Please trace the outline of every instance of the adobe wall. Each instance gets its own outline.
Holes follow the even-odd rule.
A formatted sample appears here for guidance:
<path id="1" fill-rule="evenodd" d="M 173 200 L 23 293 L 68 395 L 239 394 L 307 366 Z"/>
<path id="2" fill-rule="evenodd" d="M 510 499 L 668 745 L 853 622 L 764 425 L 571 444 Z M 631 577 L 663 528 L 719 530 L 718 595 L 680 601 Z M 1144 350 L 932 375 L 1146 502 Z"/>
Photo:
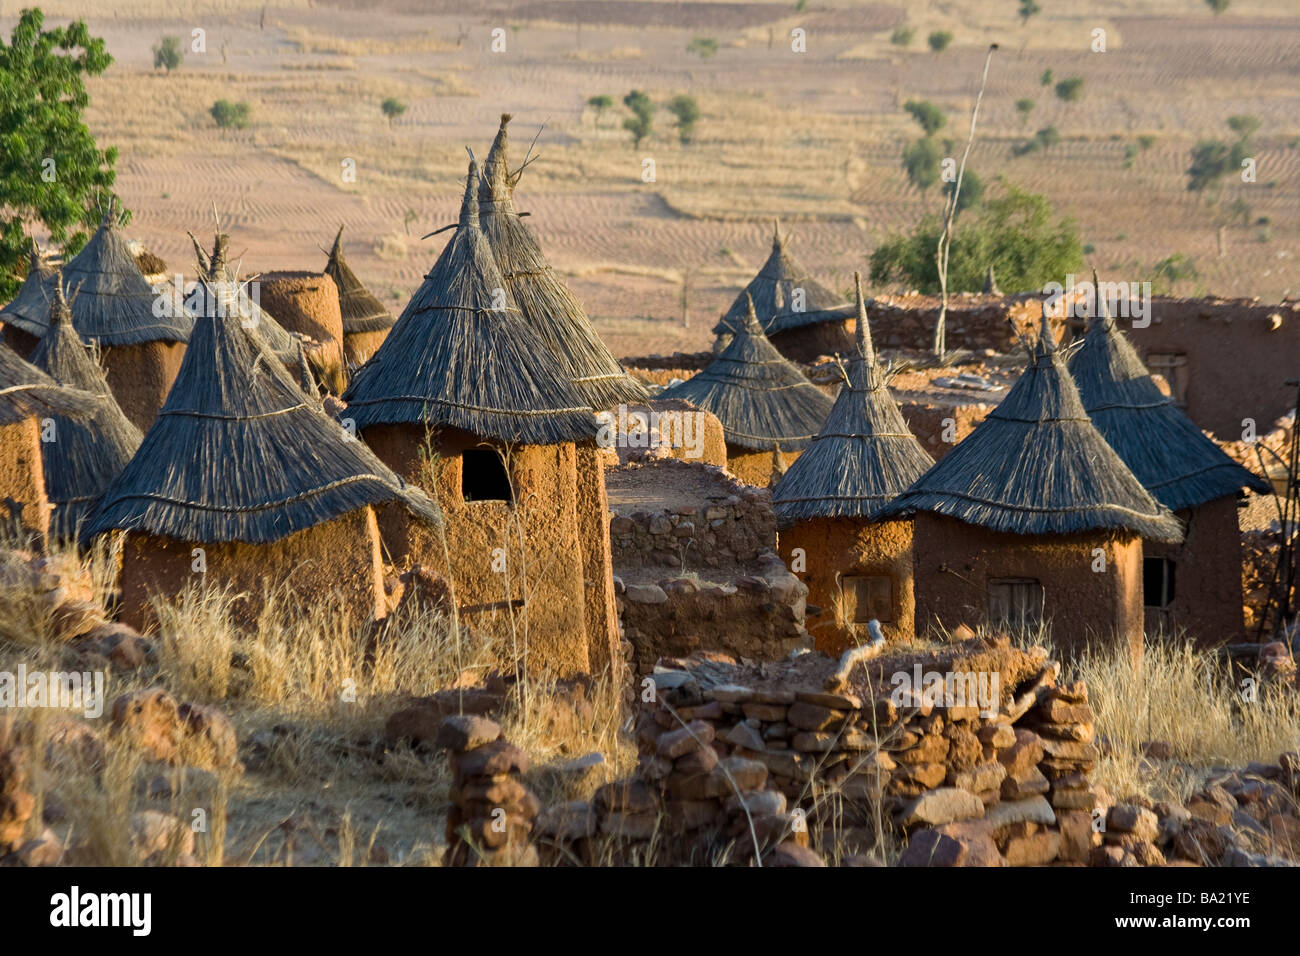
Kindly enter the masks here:
<path id="1" fill-rule="evenodd" d="M 726 447 L 727 455 L 727 470 L 743 482 L 754 487 L 767 488 L 772 484 L 773 456 L 771 451 L 758 452 L 728 443 Z M 783 451 L 781 457 L 787 470 L 803 451 Z"/>
<path id="2" fill-rule="evenodd" d="M 392 562 L 400 568 L 418 563 L 449 576 L 462 626 L 507 637 L 517 631 L 529 671 L 565 676 L 590 672 L 591 661 L 585 615 L 584 554 L 577 514 L 577 473 L 575 445 L 516 446 L 504 455 L 515 498 L 514 506 L 502 501 L 464 501 L 461 492 L 461 451 L 481 445 L 474 435 L 446 428 L 433 439 L 436 452 L 431 474 L 421 465 L 420 450 L 426 439 L 423 425 L 378 425 L 364 430 L 364 440 L 388 466 L 435 497 L 443 510 L 444 530 L 432 529 L 401 508 L 386 506 L 379 511 L 381 537 Z"/>
<path id="3" fill-rule="evenodd" d="M 113 395 L 126 417 L 143 432 L 147 432 L 165 401 L 178 373 L 185 354 L 186 344 L 174 342 L 153 341 L 136 345 L 103 348 L 101 363 L 105 370 L 108 384 Z"/>
<path id="4" fill-rule="evenodd" d="M 1260 434 L 1295 405 L 1295 389 L 1282 386 L 1300 373 L 1300 302 L 1292 301 L 1270 305 L 1244 300 L 1152 298 L 1151 325 L 1139 330 L 1124 321 L 1122 326 L 1145 362 L 1150 352 L 1186 354 L 1186 412 L 1193 421 L 1225 441 L 1241 440 L 1244 418 L 1253 418 Z"/>
<path id="5" fill-rule="evenodd" d="M 343 327 L 337 285 L 329 275 L 309 272 L 267 272 L 260 280 L 260 306 L 286 330 L 301 333 L 320 345 L 310 353 L 314 369 L 322 384 L 334 394 L 341 394 L 345 383 L 343 376 Z"/>
<path id="6" fill-rule="evenodd" d="M 357 367 L 363 364 L 376 352 L 386 339 L 391 329 L 382 329 L 377 331 L 353 333 L 343 333 L 343 348 L 344 360 L 349 367 Z"/>
<path id="7" fill-rule="evenodd" d="M 1238 510 L 1235 496 L 1228 496 L 1187 511 L 1179 512 L 1178 516 L 1186 525 L 1186 538 L 1182 544 L 1144 543 L 1144 555 L 1148 557 L 1168 557 L 1175 561 L 1175 597 L 1170 607 L 1164 610 L 1149 608 L 1145 610 L 1146 632 L 1151 635 L 1161 630 L 1176 634 L 1184 632 L 1201 646 L 1244 641 L 1241 539 L 1238 524 Z"/>
<path id="8" fill-rule="evenodd" d="M 724 430 L 716 415 L 698 408 L 687 400 L 654 398 L 646 404 L 635 404 L 598 413 L 603 445 L 611 444 L 620 464 L 651 458 L 671 458 L 726 467 L 727 449 Z M 666 413 L 671 417 L 663 420 L 651 417 Z M 650 427 L 641 427 L 644 422 Z"/>
<path id="9" fill-rule="evenodd" d="M 992 349 L 1000 353 L 1013 352 L 1020 347 L 1008 319 L 1030 340 L 1036 338 L 1041 317 L 1041 295 L 1027 294 L 988 296 L 981 294 L 958 294 L 949 297 L 945 336 L 948 349 Z M 906 348 L 930 350 L 941 303 L 938 296 L 918 295 L 882 295 L 871 299 L 868 306 L 873 342 L 877 348 Z M 1066 334 L 1066 319 L 1051 320 L 1059 342 Z"/>
<path id="10" fill-rule="evenodd" d="M 808 612 L 805 626 L 814 638 L 816 649 L 833 656 L 868 640 L 866 625 L 844 619 L 840 579 L 845 575 L 888 575 L 892 585 L 892 620 L 880 622 L 887 641 L 910 641 L 914 636 L 915 597 L 912 576 L 912 520 L 898 520 L 870 523 L 848 518 L 804 520 L 779 533 L 779 553 L 787 567 L 791 567 L 808 588 L 808 604 L 821 609 L 819 614 Z M 794 549 L 803 549 L 803 571 L 799 571 L 794 562 Z"/>
<path id="11" fill-rule="evenodd" d="M 856 350 L 856 318 L 828 321 L 775 333 L 769 336 L 771 343 L 784 356 L 792 361 L 807 363 L 815 361 L 820 356 L 838 354 L 842 355 L 853 354 Z"/>
<path id="12" fill-rule="evenodd" d="M 232 617 L 242 626 L 253 627 L 264 604 L 265 590 L 286 584 L 292 591 L 291 600 L 304 611 L 339 592 L 345 612 L 355 624 L 386 615 L 378 526 L 374 510 L 366 507 L 268 544 L 183 542 L 169 537 L 127 532 L 122 553 L 120 621 L 142 632 L 158 622 L 150 601 L 156 594 L 172 600 L 195 582 L 247 593 L 233 604 Z M 195 548 L 203 548 L 206 572 L 202 579 L 193 569 Z"/>
<path id="13" fill-rule="evenodd" d="M 894 393 L 900 410 L 909 429 L 937 462 L 970 434 L 974 429 L 997 406 L 986 404 L 937 404 L 921 396 L 913 397 L 914 393 Z M 943 440 L 947 422 L 951 418 L 953 430 L 950 434 L 951 441 Z"/>
<path id="14" fill-rule="evenodd" d="M 952 629 L 963 623 L 975 628 L 988 624 L 988 582 L 996 578 L 1031 578 L 1040 581 L 1044 591 L 1044 619 L 1050 622 L 1050 639 L 1060 653 L 1067 656 L 1090 641 L 1126 640 L 1136 661 L 1140 657 L 1143 640 L 1142 541 L 1136 535 L 1099 532 L 1056 536 L 1027 536 L 994 532 L 927 511 L 916 514 L 913 545 L 917 632 L 922 633 L 934 625 Z M 1092 571 L 1095 548 L 1104 549 L 1106 572 Z"/>
<path id="15" fill-rule="evenodd" d="M 43 542 L 49 531 L 51 510 L 47 496 L 41 450 L 41 429 L 39 420 L 33 416 L 11 424 L 0 424 L 0 518 L 4 523 L 5 533 L 13 528 L 13 518 L 18 517 L 17 530 L 22 536 L 37 535 Z"/>
<path id="16" fill-rule="evenodd" d="M 3 341 L 23 358 L 29 360 L 40 341 L 40 337 L 34 335 L 14 325 L 5 324 L 2 331 Z"/>
<path id="17" fill-rule="evenodd" d="M 617 609 L 613 578 L 612 552 L 609 528 L 611 515 L 604 477 L 604 467 L 601 450 L 592 445 L 579 445 L 576 449 L 576 512 L 584 582 L 584 618 L 587 631 L 590 672 L 598 674 L 612 669 L 620 659 Z"/>

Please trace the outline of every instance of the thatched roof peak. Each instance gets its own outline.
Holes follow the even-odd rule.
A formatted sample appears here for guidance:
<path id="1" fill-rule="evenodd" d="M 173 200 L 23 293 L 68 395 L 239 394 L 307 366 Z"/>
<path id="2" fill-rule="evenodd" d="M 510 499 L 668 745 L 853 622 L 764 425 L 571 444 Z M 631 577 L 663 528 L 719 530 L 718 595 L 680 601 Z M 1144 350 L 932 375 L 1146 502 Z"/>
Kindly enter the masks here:
<path id="1" fill-rule="evenodd" d="M 173 387 L 135 456 L 105 493 L 86 524 L 85 537 L 116 529 L 159 535 L 186 542 L 229 542 L 269 543 L 371 505 L 397 501 L 430 523 L 440 520 L 437 505 L 415 487 L 407 484 L 304 394 L 281 362 L 268 355 L 262 342 L 232 313 L 219 310 L 200 315 Z"/>
<path id="2" fill-rule="evenodd" d="M 1161 393 L 1127 337 L 1108 314 L 1101 295 L 1081 346 L 1070 356 L 1069 367 L 1091 421 L 1146 489 L 1167 508 L 1177 511 L 1239 493 L 1245 488 L 1268 494 L 1272 486 L 1231 459 L 1175 405 L 1173 398 Z"/>
<path id="3" fill-rule="evenodd" d="M 194 246 L 199 270 L 198 283 L 187 300 L 193 304 L 195 313 L 211 317 L 229 315 L 238 317 L 241 324 L 282 362 L 295 363 L 300 349 L 300 339 L 285 329 L 247 292 L 248 284 L 240 281 L 233 266 L 228 262 L 229 235 L 219 232 L 214 235 L 212 252 L 206 252 L 193 233 L 188 233 Z"/>
<path id="4" fill-rule="evenodd" d="M 760 323 L 767 334 L 818 323 L 833 317 L 830 313 L 842 312 L 844 304 L 840 297 L 813 278 L 787 250 L 789 236 L 781 234 L 779 221 L 774 221 L 772 249 L 764 264 L 715 326 L 713 332 L 720 335 L 732 333 L 744 320 L 746 295 L 752 298 Z"/>
<path id="5" fill-rule="evenodd" d="M 751 305 L 730 344 L 707 367 L 684 382 L 663 391 L 660 398 L 682 398 L 719 417 L 728 443 L 751 450 L 768 451 L 778 446 L 789 451 L 805 449 L 829 415 L 833 401 L 795 366 L 779 353 L 764 334 Z"/>
<path id="6" fill-rule="evenodd" d="M 42 253 L 34 238 L 30 243 L 28 272 L 15 297 L 0 310 L 0 321 L 37 337 L 42 336 L 48 327 L 48 316 L 52 292 L 52 280 L 56 269 Z"/>
<path id="7" fill-rule="evenodd" d="M 773 506 L 784 523 L 805 519 L 845 517 L 872 519 L 934 463 L 908 428 L 876 365 L 859 273 L 854 276 L 859 315 L 858 354 L 849 360 L 848 376 L 825 423 L 808 449 L 796 460 L 773 490 Z"/>
<path id="8" fill-rule="evenodd" d="M 478 164 L 470 160 L 459 225 L 422 284 L 403 311 L 383 345 L 356 373 L 344 397 L 358 428 L 387 423 L 405 423 L 461 429 L 480 437 L 513 443 L 548 444 L 594 439 L 597 427 L 592 412 L 537 332 L 525 322 L 480 228 L 477 215 Z"/>
<path id="9" fill-rule="evenodd" d="M 323 271 L 333 279 L 338 289 L 344 333 L 359 333 L 381 331 L 392 327 L 395 320 L 392 314 L 368 289 L 355 274 L 345 260 L 342 248 L 344 225 L 340 224 Z"/>
<path id="10" fill-rule="evenodd" d="M 55 275 L 48 330 L 33 353 L 32 363 L 61 385 L 82 390 L 99 399 L 89 416 L 54 415 L 57 440 L 42 443 L 41 448 L 48 497 L 53 506 L 52 529 L 57 537 L 76 537 L 78 526 L 99 496 L 126 466 L 143 439 L 139 429 L 127 419 L 111 393 L 105 375 L 73 327 L 71 312 L 65 300 L 61 276 Z"/>
<path id="11" fill-rule="evenodd" d="M 1032 535 L 1056 535 L 1105 530 L 1130 531 L 1150 540 L 1181 541 L 1182 529 L 1176 518 L 1150 495 L 1090 421 L 1076 387 L 1056 346 L 1044 311 L 1043 333 L 1032 348 L 1028 367 L 1002 401 L 976 429 L 884 510 L 889 516 L 927 510 L 996 531 Z"/>
<path id="12" fill-rule="evenodd" d="M 84 248 L 63 267 L 63 277 L 67 287 L 78 290 L 72 309 L 75 328 L 83 338 L 107 346 L 133 345 L 152 341 L 187 342 L 195 320 L 170 287 L 153 288 L 141 273 L 127 241 L 118 228 L 114 202 L 110 201 L 103 222 Z"/>
<path id="13" fill-rule="evenodd" d="M 525 321 L 537 333 L 577 391 L 583 403 L 595 409 L 605 409 L 623 403 L 641 403 L 649 399 L 645 388 L 630 378 L 599 337 L 577 299 L 554 272 L 544 256 L 536 238 L 514 209 L 511 197 L 517 175 L 510 174 L 506 128 L 510 114 L 503 114 L 501 126 L 486 160 L 479 195 L 481 227 L 499 269 Z"/>

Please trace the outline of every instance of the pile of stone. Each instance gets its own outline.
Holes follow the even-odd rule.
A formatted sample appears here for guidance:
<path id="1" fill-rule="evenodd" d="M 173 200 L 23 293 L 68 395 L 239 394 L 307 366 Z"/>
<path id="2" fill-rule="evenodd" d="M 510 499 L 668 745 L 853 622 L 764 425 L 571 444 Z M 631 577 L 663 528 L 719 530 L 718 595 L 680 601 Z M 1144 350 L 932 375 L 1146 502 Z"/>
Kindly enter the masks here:
<path id="1" fill-rule="evenodd" d="M 114 702 L 111 711 L 110 733 L 142 752 L 147 758 L 164 763 L 243 772 L 244 767 L 239 760 L 237 734 L 228 716 L 216 706 L 179 702 L 165 689 L 156 687 L 120 695 Z"/>
<path id="2" fill-rule="evenodd" d="M 30 787 L 30 775 L 27 749 L 17 743 L 12 717 L 0 717 L 0 857 L 22 846 L 25 828 L 35 809 L 36 801 Z"/>
<path id="3" fill-rule="evenodd" d="M 531 765 L 525 753 L 503 739 L 500 726 L 486 717 L 471 715 L 458 715 L 445 718 L 437 739 L 438 746 L 449 751 L 453 779 L 446 825 L 447 848 L 443 863 L 449 866 L 493 865 L 536 866 L 540 859 L 530 837 L 541 807 L 538 799 L 521 780 Z"/>

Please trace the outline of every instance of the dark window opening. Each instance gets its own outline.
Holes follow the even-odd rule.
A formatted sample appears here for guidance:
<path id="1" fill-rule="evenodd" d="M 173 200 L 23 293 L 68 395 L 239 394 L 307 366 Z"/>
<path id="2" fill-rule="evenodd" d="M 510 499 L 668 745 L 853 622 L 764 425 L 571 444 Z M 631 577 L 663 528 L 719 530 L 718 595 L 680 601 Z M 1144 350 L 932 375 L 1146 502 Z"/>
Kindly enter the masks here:
<path id="1" fill-rule="evenodd" d="M 1143 562 L 1143 584 L 1144 606 L 1154 608 L 1167 608 L 1173 603 L 1175 596 L 1175 563 L 1167 557 L 1144 557 Z"/>
<path id="2" fill-rule="evenodd" d="M 502 457 L 495 449 L 466 449 L 461 456 L 461 487 L 463 500 L 469 502 L 494 500 L 512 502 L 513 498 L 509 477 Z"/>
<path id="3" fill-rule="evenodd" d="M 842 582 L 845 606 L 844 621 L 863 625 L 873 618 L 883 623 L 893 622 L 892 579 L 886 575 L 870 575 L 866 576 L 844 576 Z"/>
<path id="4" fill-rule="evenodd" d="M 989 582 L 988 591 L 990 623 L 995 627 L 1008 628 L 1036 628 L 1042 623 L 1044 603 L 1044 591 L 1040 582 L 1034 579 L 1002 579 Z"/>

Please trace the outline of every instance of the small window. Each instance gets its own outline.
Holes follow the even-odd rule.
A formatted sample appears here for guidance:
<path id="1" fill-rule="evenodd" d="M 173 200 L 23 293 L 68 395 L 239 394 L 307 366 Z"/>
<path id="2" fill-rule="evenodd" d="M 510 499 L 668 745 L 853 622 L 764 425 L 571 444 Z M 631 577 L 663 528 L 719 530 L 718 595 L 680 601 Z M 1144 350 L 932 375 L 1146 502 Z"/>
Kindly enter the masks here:
<path id="1" fill-rule="evenodd" d="M 1162 376 L 1168 384 L 1171 396 L 1177 405 L 1185 407 L 1188 382 L 1187 358 L 1185 354 L 1152 352 L 1148 354 L 1146 364 L 1150 372 Z"/>
<path id="2" fill-rule="evenodd" d="M 893 622 L 893 604 L 892 600 L 893 586 L 891 578 L 886 575 L 866 575 L 864 576 L 846 576 L 842 578 L 842 587 L 845 606 L 844 621 L 863 625 L 873 618 L 883 623 Z"/>
<path id="3" fill-rule="evenodd" d="M 461 487 L 463 500 L 467 502 L 489 501 L 493 500 L 511 502 L 513 498 L 509 477 L 502 457 L 494 448 L 481 448 L 463 450 L 461 457 Z"/>
<path id="4" fill-rule="evenodd" d="M 1035 628 L 1042 623 L 1044 603 L 1044 591 L 1039 581 L 1032 579 L 998 579 L 989 582 L 988 590 L 990 623 L 995 627 L 1010 628 Z"/>
<path id="5" fill-rule="evenodd" d="M 1167 608 L 1173 603 L 1175 596 L 1175 563 L 1167 557 L 1145 557 L 1143 561 L 1143 582 L 1144 606 L 1152 608 Z"/>

